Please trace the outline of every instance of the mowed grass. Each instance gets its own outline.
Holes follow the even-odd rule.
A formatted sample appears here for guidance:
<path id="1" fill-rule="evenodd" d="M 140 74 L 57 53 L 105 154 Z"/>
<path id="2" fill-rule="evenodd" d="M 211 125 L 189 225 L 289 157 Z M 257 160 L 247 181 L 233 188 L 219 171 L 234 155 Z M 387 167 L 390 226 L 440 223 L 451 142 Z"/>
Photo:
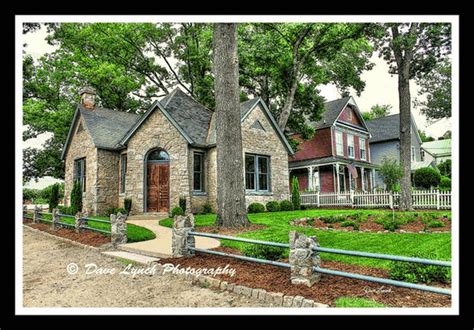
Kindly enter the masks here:
<path id="1" fill-rule="evenodd" d="M 360 211 L 365 215 L 384 213 L 391 213 L 391 211 L 381 210 L 324 210 L 314 209 L 308 210 L 251 214 L 247 215 L 252 223 L 266 225 L 265 229 L 243 233 L 235 236 L 267 241 L 288 243 L 288 232 L 294 230 L 313 236 L 317 236 L 322 247 L 361 251 L 388 254 L 410 256 L 417 252 L 435 254 L 438 260 L 451 260 L 451 233 L 380 233 L 331 231 L 293 226 L 288 225 L 290 220 L 306 217 L 313 217 L 333 215 L 350 215 Z M 360 265 L 388 269 L 391 261 L 369 258 L 355 257 L 333 254 L 321 253 L 321 257 L 325 260 L 331 260 Z M 195 215 L 196 227 L 213 225 L 215 221 L 215 214 Z M 222 246 L 241 249 L 249 243 L 229 241 L 222 240 Z M 160 221 L 161 226 L 172 227 L 172 219 L 168 218 Z M 438 214 L 451 216 L 450 211 L 432 211 Z M 409 216 L 419 212 L 398 212 Z M 286 257 L 289 251 L 286 250 Z"/>
<path id="2" fill-rule="evenodd" d="M 340 297 L 334 301 L 335 307 L 344 308 L 368 308 L 387 307 L 387 306 L 381 303 L 379 303 L 373 300 L 363 298 L 353 297 Z"/>
<path id="3" fill-rule="evenodd" d="M 155 233 L 150 230 L 146 228 L 131 224 L 127 224 L 127 242 L 136 242 L 154 239 L 156 237 Z M 100 222 L 89 221 L 88 226 L 92 228 L 108 231 L 111 232 L 111 227 L 110 223 L 104 223 Z M 69 224 L 74 225 L 76 219 L 69 217 L 61 217 L 59 221 Z M 90 218 L 102 220 L 110 221 L 110 218 L 105 216 L 95 216 Z M 41 218 L 49 220 L 53 219 L 51 214 L 42 214 Z M 110 236 L 110 234 L 100 233 L 104 235 Z M 49 224 L 52 222 L 44 222 Z"/>

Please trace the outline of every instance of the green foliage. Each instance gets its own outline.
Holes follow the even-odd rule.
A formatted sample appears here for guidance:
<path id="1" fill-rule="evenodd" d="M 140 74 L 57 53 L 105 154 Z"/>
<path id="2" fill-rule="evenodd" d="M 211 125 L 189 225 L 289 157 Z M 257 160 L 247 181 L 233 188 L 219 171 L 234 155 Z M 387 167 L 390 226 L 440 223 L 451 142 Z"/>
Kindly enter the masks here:
<path id="1" fill-rule="evenodd" d="M 381 224 L 385 230 L 392 231 L 392 232 L 400 228 L 400 224 L 401 225 L 406 223 L 403 218 L 401 218 L 397 215 L 398 216 L 394 216 L 391 214 L 387 214 L 383 216 L 378 218 L 374 221 L 374 222 L 378 224 Z"/>
<path id="2" fill-rule="evenodd" d="M 321 216 L 319 219 L 325 223 L 330 224 L 332 224 L 340 222 L 344 222 L 346 219 L 346 217 L 342 215 L 330 215 L 328 216 Z"/>
<path id="3" fill-rule="evenodd" d="M 129 215 L 131 210 L 132 204 L 132 199 L 130 198 L 125 198 L 124 201 L 124 209 L 126 210 L 126 214 Z"/>
<path id="4" fill-rule="evenodd" d="M 277 201 L 269 201 L 271 202 L 267 202 L 266 206 L 266 210 L 269 212 L 276 212 L 280 211 L 280 203 Z"/>
<path id="5" fill-rule="evenodd" d="M 348 220 L 341 222 L 341 227 L 353 227 L 354 230 L 359 230 L 360 227 L 358 223 L 354 221 Z"/>
<path id="6" fill-rule="evenodd" d="M 362 116 L 365 121 L 383 117 L 388 116 L 392 107 L 390 104 L 381 105 L 377 104 L 373 106 L 372 105 L 370 112 L 362 112 Z"/>
<path id="7" fill-rule="evenodd" d="M 445 226 L 444 222 L 440 221 L 432 221 L 428 223 L 427 227 L 430 228 L 440 228 Z"/>
<path id="8" fill-rule="evenodd" d="M 77 179 L 75 182 L 74 180 L 73 189 L 72 187 L 70 198 L 72 211 L 75 213 L 82 211 L 82 189 L 81 185 Z"/>
<path id="9" fill-rule="evenodd" d="M 68 207 L 64 206 L 58 206 L 59 211 L 61 214 L 70 215 L 74 215 L 78 212 L 71 206 Z"/>
<path id="10" fill-rule="evenodd" d="M 186 213 L 184 211 L 181 207 L 177 206 L 179 207 L 174 207 L 172 210 L 171 215 L 174 219 L 175 216 L 182 216 Z"/>
<path id="11" fill-rule="evenodd" d="M 208 214 L 213 213 L 213 210 L 211 204 L 208 202 L 206 202 L 203 206 L 203 212 L 204 214 Z"/>
<path id="12" fill-rule="evenodd" d="M 186 210 L 186 197 L 182 196 L 180 196 L 179 201 L 179 207 L 181 207 L 181 208 L 185 214 Z"/>
<path id="13" fill-rule="evenodd" d="M 292 183 L 292 191 L 291 200 L 293 205 L 293 209 L 295 210 L 299 210 L 301 206 L 300 196 L 299 187 L 299 182 L 296 176 L 293 176 Z"/>
<path id="14" fill-rule="evenodd" d="M 451 170 L 452 164 L 451 159 L 447 159 L 439 164 L 438 165 L 437 167 L 441 175 L 446 177 L 451 178 L 451 176 L 452 168 Z"/>
<path id="15" fill-rule="evenodd" d="M 48 186 L 39 191 L 39 195 L 38 197 L 43 199 L 45 200 L 49 200 L 51 197 L 52 192 L 56 184 L 57 189 L 58 199 L 60 199 L 64 197 L 64 183 L 56 183 L 52 185 L 50 185 Z"/>
<path id="16" fill-rule="evenodd" d="M 354 297 L 340 297 L 336 299 L 334 303 L 336 308 L 361 308 L 376 307 L 387 307 L 386 305 L 382 304 L 370 299 Z"/>
<path id="17" fill-rule="evenodd" d="M 54 184 L 52 187 L 49 200 L 49 212 L 53 212 L 51 211 L 58 206 L 60 197 L 59 192 L 59 184 Z"/>
<path id="18" fill-rule="evenodd" d="M 440 181 L 440 185 L 439 186 L 441 190 L 451 190 L 451 179 L 448 177 L 442 176 Z"/>
<path id="19" fill-rule="evenodd" d="M 420 138 L 423 143 L 426 142 L 434 141 L 435 139 L 431 136 L 425 135 L 427 134 L 423 131 L 419 129 L 418 130 L 418 131 Z"/>
<path id="20" fill-rule="evenodd" d="M 27 201 L 26 200 L 32 201 L 39 197 L 40 193 L 40 190 L 37 189 L 23 188 L 23 201 Z"/>
<path id="21" fill-rule="evenodd" d="M 392 262 L 389 271 L 389 275 L 391 279 L 405 281 L 413 283 L 426 283 L 437 282 L 448 283 L 451 278 L 451 273 L 449 267 L 426 265 L 409 262 Z M 411 255 L 411 256 L 419 258 L 438 259 L 437 255 L 432 253 L 422 253 L 418 252 Z"/>
<path id="22" fill-rule="evenodd" d="M 285 257 L 285 249 L 281 248 L 270 246 L 255 244 L 248 245 L 241 250 L 245 256 L 275 261 L 281 259 Z"/>
<path id="23" fill-rule="evenodd" d="M 403 174 L 403 170 L 396 159 L 390 158 L 384 155 L 381 165 L 378 170 L 379 174 L 384 182 L 384 183 L 389 191 L 395 191 L 396 185 L 400 183 L 400 179 L 402 178 Z"/>
<path id="24" fill-rule="evenodd" d="M 283 211 L 292 211 L 294 210 L 294 206 L 292 202 L 288 200 L 284 200 L 280 202 L 280 210 Z"/>
<path id="25" fill-rule="evenodd" d="M 425 168 L 420 168 L 415 171 L 414 176 L 414 182 L 417 188 L 418 187 L 428 189 L 439 186 L 441 179 L 441 175 L 438 170 L 435 169 L 431 167 L 423 167 Z"/>
<path id="26" fill-rule="evenodd" d="M 105 214 L 105 216 L 109 217 L 111 214 L 115 214 L 115 215 L 119 213 L 123 214 L 127 214 L 127 210 L 123 208 L 115 207 L 110 208 L 106 209 Z"/>
<path id="27" fill-rule="evenodd" d="M 248 206 L 248 213 L 260 213 L 265 212 L 265 206 L 263 204 L 256 202 L 252 203 Z"/>

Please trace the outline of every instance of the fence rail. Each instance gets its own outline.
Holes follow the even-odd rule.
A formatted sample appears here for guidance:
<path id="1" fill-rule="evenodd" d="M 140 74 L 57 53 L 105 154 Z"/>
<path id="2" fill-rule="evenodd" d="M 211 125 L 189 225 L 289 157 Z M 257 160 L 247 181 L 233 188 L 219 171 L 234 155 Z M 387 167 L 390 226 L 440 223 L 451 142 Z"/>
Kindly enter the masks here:
<path id="1" fill-rule="evenodd" d="M 400 196 L 399 192 L 379 191 L 369 192 L 349 191 L 351 192 L 333 193 L 309 192 L 300 193 L 301 204 L 306 206 L 323 207 L 342 207 L 365 208 L 398 208 L 399 204 Z M 425 209 L 451 209 L 451 191 L 429 190 L 417 190 L 412 192 L 412 204 L 414 208 Z"/>
<path id="2" fill-rule="evenodd" d="M 447 295 L 451 295 L 451 290 L 395 280 L 370 276 L 347 272 L 340 271 L 318 267 L 313 267 L 314 271 L 323 274 L 351 278 L 373 282 L 420 290 Z M 385 254 L 371 253 L 359 251 L 335 249 L 320 247 L 315 247 L 314 251 L 339 254 L 357 257 L 361 257 L 383 259 L 401 262 L 409 262 L 446 267 L 451 267 L 451 262 L 446 261 L 418 258 Z M 228 240 L 256 244 L 285 248 L 290 248 L 290 244 L 284 243 L 270 242 L 216 234 L 196 232 L 192 231 L 187 235 Z M 281 267 L 290 268 L 290 264 L 286 263 L 245 256 L 231 254 L 223 252 L 189 247 L 191 251 L 216 255 L 235 258 L 241 260 L 273 265 Z"/>

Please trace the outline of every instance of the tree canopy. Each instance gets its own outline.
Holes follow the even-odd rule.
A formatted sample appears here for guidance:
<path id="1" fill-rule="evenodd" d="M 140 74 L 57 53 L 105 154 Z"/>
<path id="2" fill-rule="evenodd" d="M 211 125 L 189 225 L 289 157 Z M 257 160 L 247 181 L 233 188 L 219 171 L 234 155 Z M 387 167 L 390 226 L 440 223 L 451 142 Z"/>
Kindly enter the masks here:
<path id="1" fill-rule="evenodd" d="M 362 116 L 365 121 L 370 120 L 387 116 L 392 108 L 392 106 L 388 104 L 384 104 L 380 105 L 378 104 L 374 104 L 376 105 L 372 106 L 370 111 L 368 112 L 362 112 Z"/>

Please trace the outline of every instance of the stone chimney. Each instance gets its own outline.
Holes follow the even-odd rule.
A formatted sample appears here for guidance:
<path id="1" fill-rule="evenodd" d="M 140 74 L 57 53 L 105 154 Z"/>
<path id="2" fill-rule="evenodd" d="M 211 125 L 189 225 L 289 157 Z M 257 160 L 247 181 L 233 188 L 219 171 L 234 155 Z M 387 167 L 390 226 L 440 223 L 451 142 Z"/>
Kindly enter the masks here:
<path id="1" fill-rule="evenodd" d="M 81 88 L 79 91 L 81 98 L 81 105 L 85 108 L 92 110 L 94 110 L 95 106 L 95 98 L 96 92 L 94 88 L 88 86 L 88 87 Z"/>

